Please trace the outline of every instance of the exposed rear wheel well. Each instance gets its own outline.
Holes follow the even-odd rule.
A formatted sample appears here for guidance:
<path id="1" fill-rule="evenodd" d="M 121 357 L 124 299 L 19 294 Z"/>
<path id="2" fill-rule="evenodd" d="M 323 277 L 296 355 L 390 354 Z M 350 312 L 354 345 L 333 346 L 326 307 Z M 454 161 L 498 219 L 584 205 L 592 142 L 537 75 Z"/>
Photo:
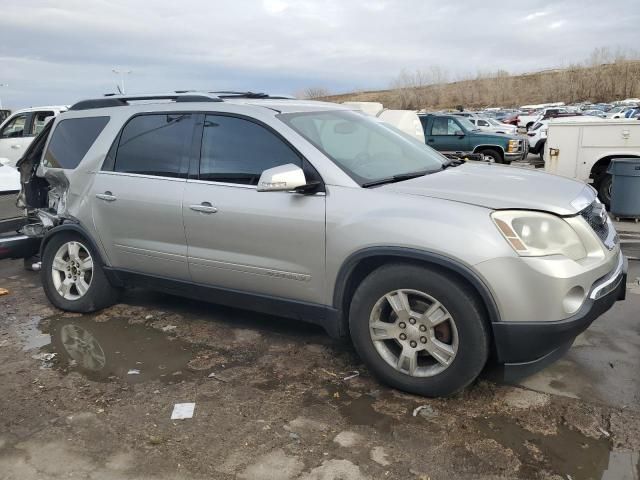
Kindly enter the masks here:
<path id="1" fill-rule="evenodd" d="M 338 306 L 341 313 L 341 331 L 348 332 L 348 318 L 351 301 L 356 290 L 362 281 L 372 272 L 383 265 L 396 264 L 406 264 L 414 266 L 420 266 L 431 269 L 448 276 L 457 282 L 468 287 L 472 291 L 479 301 L 483 308 L 484 317 L 489 327 L 491 322 L 491 316 L 484 297 L 473 283 L 452 268 L 448 268 L 435 262 L 423 259 L 410 258 L 392 255 L 377 255 L 364 258 L 358 262 L 356 266 L 352 269 L 346 280 Z M 493 352 L 493 338 L 491 338 L 491 346 Z"/>

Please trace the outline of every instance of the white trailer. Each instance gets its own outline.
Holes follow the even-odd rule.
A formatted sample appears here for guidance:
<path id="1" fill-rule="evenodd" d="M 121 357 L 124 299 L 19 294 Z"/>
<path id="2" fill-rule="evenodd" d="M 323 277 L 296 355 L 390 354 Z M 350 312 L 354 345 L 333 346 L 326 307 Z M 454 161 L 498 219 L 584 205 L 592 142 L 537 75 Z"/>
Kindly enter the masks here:
<path id="1" fill-rule="evenodd" d="M 636 119 L 601 120 L 597 121 L 590 120 L 578 120 L 574 119 L 557 119 L 549 123 L 544 155 L 545 161 L 545 168 L 547 172 L 578 179 L 586 183 L 591 183 L 598 192 L 602 202 L 609 206 L 611 191 L 611 177 L 606 171 L 612 159 L 619 158 L 640 158 L 640 122 Z"/>

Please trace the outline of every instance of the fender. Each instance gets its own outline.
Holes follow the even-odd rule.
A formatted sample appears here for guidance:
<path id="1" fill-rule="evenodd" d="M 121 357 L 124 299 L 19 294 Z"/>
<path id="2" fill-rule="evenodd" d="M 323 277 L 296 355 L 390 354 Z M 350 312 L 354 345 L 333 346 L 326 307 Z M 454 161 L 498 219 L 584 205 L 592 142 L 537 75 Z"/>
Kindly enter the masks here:
<path id="1" fill-rule="evenodd" d="M 477 153 L 479 149 L 485 148 L 498 149 L 502 152 L 503 156 L 505 154 L 504 147 L 500 146 L 501 145 L 487 144 L 480 144 L 482 145 L 478 145 L 473 149 L 473 153 Z"/>
<path id="2" fill-rule="evenodd" d="M 348 332 L 348 328 L 344 323 L 347 317 L 346 312 L 342 311 L 345 289 L 346 285 L 358 264 L 365 259 L 376 257 L 394 257 L 399 259 L 424 261 L 447 269 L 461 276 L 470 283 L 480 296 L 489 316 L 489 320 L 492 324 L 500 322 L 500 316 L 497 305 L 489 288 L 482 278 L 467 265 L 453 258 L 438 253 L 403 247 L 382 246 L 378 247 L 369 247 L 358 251 L 350 255 L 343 263 L 337 275 L 333 297 L 333 306 L 341 315 L 341 328 Z"/>
<path id="3" fill-rule="evenodd" d="M 47 231 L 42 240 L 40 246 L 40 257 L 41 259 L 46 245 L 54 235 L 63 232 L 73 232 L 78 234 L 85 238 L 87 242 L 96 254 L 101 265 L 107 265 L 102 257 L 101 250 L 99 249 L 97 244 L 84 227 L 77 221 L 67 219 L 65 222 Z"/>

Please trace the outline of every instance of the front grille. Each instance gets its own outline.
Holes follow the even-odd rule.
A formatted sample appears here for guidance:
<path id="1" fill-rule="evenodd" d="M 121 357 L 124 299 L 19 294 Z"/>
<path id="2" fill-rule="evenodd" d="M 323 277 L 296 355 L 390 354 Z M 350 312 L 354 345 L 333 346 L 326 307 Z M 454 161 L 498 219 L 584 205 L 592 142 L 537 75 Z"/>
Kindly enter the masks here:
<path id="1" fill-rule="evenodd" d="M 617 235 L 610 236 L 610 223 L 606 211 L 601 203 L 594 201 L 579 213 L 587 222 L 607 248 L 611 249 L 617 241 Z M 601 212 L 604 211 L 604 222 L 602 221 Z"/>

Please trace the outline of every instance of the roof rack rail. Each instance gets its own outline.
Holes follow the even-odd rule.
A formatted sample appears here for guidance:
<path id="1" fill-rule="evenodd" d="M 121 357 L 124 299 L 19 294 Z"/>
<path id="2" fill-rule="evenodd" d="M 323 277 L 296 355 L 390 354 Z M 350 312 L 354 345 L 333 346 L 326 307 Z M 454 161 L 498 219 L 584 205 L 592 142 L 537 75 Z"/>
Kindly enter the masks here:
<path id="1" fill-rule="evenodd" d="M 185 91 L 182 91 L 171 94 L 163 94 L 131 95 L 133 96 L 125 95 L 107 94 L 102 98 L 83 100 L 72 105 L 69 110 L 84 110 L 98 108 L 104 108 L 122 106 L 128 106 L 129 102 L 136 101 L 165 100 L 172 100 L 177 103 L 186 102 L 222 102 L 223 100 L 219 97 L 214 95 L 201 93 L 195 94 Z"/>
<path id="2" fill-rule="evenodd" d="M 210 91 L 209 94 L 213 94 L 221 98 L 237 98 L 260 99 L 295 99 L 295 97 L 288 96 L 284 95 L 272 95 L 265 93 L 261 92 L 241 91 Z"/>

